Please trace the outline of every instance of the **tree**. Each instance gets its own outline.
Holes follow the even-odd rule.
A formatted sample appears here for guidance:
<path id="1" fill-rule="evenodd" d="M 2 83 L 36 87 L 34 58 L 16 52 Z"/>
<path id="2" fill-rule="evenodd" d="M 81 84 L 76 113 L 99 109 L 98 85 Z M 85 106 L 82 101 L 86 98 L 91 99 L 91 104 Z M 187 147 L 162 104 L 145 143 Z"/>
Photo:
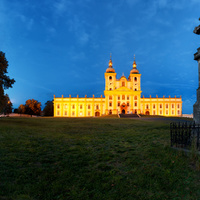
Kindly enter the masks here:
<path id="1" fill-rule="evenodd" d="M 44 116 L 53 116 L 53 101 L 47 101 L 45 104 L 45 106 L 43 110 L 44 114 Z"/>
<path id="2" fill-rule="evenodd" d="M 25 108 L 25 112 L 26 114 L 35 115 L 40 115 L 41 111 L 41 103 L 36 100 L 32 99 L 30 99 L 26 101 Z"/>
<path id="3" fill-rule="evenodd" d="M 7 71 L 8 66 L 8 62 L 5 56 L 5 52 L 4 54 L 1 50 L 0 53 L 0 112 L 2 112 L 5 107 L 7 104 L 6 105 L 7 98 L 5 94 L 4 95 L 4 90 L 10 88 L 10 87 L 12 88 L 13 83 L 14 85 L 15 80 L 10 78 L 10 77 L 5 74 L 9 73 Z"/>
<path id="4" fill-rule="evenodd" d="M 26 109 L 25 105 L 21 104 L 18 108 L 18 113 L 21 114 L 25 114 L 26 110 Z"/>
<path id="5" fill-rule="evenodd" d="M 12 108 L 13 110 L 12 106 L 13 106 L 11 101 L 10 100 L 9 96 L 6 94 L 4 97 L 4 101 L 3 110 L 2 110 L 5 115 L 8 114 L 12 113 Z"/>

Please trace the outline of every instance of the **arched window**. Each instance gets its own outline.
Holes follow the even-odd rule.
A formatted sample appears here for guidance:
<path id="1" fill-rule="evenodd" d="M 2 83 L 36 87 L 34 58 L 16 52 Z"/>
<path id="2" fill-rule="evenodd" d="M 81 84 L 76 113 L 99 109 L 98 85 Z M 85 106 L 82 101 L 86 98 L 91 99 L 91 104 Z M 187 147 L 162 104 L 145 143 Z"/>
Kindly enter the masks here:
<path id="1" fill-rule="evenodd" d="M 109 110 L 109 114 L 111 115 L 112 114 L 112 110 Z"/>
<path id="2" fill-rule="evenodd" d="M 109 100 L 112 100 L 112 96 L 109 96 Z"/>
<path id="3" fill-rule="evenodd" d="M 125 85 L 125 81 L 122 81 L 122 87 L 126 86 Z"/>
<path id="4" fill-rule="evenodd" d="M 136 91 L 137 91 L 136 87 L 135 90 Z"/>
<path id="5" fill-rule="evenodd" d="M 109 80 L 112 80 L 112 76 L 111 77 L 110 75 Z"/>
<path id="6" fill-rule="evenodd" d="M 125 100 L 125 95 L 122 95 L 122 100 Z"/>
<path id="7" fill-rule="evenodd" d="M 134 79 L 135 83 L 137 81 L 137 77 L 135 77 Z"/>
<path id="8" fill-rule="evenodd" d="M 136 97 L 135 95 L 134 100 L 137 100 L 137 96 Z"/>

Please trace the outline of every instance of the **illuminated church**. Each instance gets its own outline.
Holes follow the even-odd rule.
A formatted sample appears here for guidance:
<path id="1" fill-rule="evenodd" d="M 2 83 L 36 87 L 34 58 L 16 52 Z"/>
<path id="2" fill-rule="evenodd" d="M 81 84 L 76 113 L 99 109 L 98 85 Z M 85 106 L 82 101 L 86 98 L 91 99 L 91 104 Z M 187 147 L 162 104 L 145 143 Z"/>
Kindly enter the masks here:
<path id="1" fill-rule="evenodd" d="M 150 115 L 173 116 L 182 116 L 182 98 L 173 97 L 165 98 L 164 96 L 160 98 L 157 96 L 153 98 L 151 96 L 148 98 L 141 97 L 141 86 L 140 81 L 141 75 L 138 70 L 135 59 L 134 58 L 133 67 L 130 72 L 128 79 L 123 75 L 120 79 L 116 78 L 116 73 L 112 65 L 112 61 L 110 57 L 108 69 L 107 67 L 105 74 L 105 84 L 104 97 L 97 97 L 87 98 L 87 95 L 83 98 L 68 96 L 70 97 L 54 97 L 54 117 L 82 117 L 101 116 L 113 114 L 141 114 Z"/>

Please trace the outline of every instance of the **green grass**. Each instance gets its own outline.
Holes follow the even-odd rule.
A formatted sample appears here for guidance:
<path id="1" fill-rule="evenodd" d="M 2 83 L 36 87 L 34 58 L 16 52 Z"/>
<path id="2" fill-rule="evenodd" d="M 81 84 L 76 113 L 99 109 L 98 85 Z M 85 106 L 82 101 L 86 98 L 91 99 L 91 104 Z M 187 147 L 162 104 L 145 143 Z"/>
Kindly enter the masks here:
<path id="1" fill-rule="evenodd" d="M 76 199 L 115 200 L 150 199 L 154 200 L 159 199 L 172 199 L 177 200 L 200 199 L 200 172 L 195 168 L 191 158 L 183 153 L 170 148 L 170 143 L 169 122 L 136 120 L 132 119 L 106 118 L 0 118 L 0 199 L 5 200 L 37 200 Z"/>

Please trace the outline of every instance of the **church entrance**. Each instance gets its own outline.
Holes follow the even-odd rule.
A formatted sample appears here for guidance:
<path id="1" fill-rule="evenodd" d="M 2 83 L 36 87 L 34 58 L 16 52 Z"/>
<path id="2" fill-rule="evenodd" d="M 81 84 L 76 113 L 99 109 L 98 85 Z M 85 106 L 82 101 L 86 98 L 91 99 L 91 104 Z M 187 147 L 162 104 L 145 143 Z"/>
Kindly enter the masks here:
<path id="1" fill-rule="evenodd" d="M 100 112 L 96 111 L 98 112 L 95 112 L 95 116 L 98 117 L 100 116 Z"/>
<path id="2" fill-rule="evenodd" d="M 124 102 L 120 107 L 121 108 L 121 112 L 122 114 L 126 114 L 127 112 L 127 106 Z"/>
<path id="3" fill-rule="evenodd" d="M 150 115 L 150 112 L 149 111 L 145 111 L 147 112 L 144 114 L 149 115 Z"/>

